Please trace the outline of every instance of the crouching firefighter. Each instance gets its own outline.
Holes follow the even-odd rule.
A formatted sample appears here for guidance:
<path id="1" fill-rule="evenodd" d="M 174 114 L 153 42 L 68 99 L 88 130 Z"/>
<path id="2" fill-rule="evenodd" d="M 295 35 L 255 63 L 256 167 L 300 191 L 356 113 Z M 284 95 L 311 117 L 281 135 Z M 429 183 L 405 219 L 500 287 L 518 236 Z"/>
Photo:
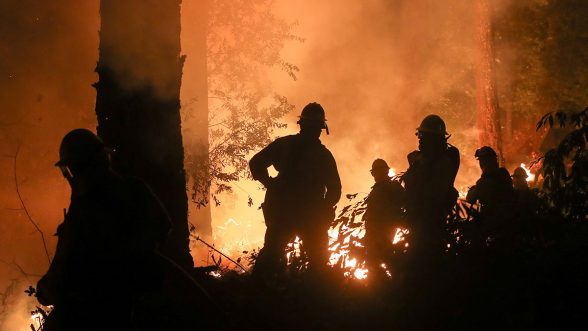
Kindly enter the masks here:
<path id="1" fill-rule="evenodd" d="M 303 109 L 299 118 L 300 133 L 278 138 L 254 156 L 249 163 L 253 178 L 261 182 L 267 190 L 262 207 L 267 228 L 264 241 L 264 246 L 260 251 L 252 273 L 254 277 L 270 277 L 285 269 L 286 261 L 285 249 L 288 243 L 297 236 L 302 240 L 302 249 L 306 252 L 309 262 L 309 271 L 321 270 L 328 262 L 328 229 L 334 217 L 334 209 L 341 196 L 341 183 L 334 157 L 319 139 L 324 128 L 329 134 L 324 110 L 319 103 L 310 103 Z M 270 177 L 267 170 L 272 165 L 278 172 L 277 177 Z"/>

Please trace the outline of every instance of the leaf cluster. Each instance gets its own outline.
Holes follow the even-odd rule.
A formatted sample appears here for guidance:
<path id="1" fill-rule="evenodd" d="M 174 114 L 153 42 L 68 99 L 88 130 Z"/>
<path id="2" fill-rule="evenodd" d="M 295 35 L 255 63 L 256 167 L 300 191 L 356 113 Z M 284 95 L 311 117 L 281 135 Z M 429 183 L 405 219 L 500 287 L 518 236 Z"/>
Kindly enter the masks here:
<path id="1" fill-rule="evenodd" d="M 211 197 L 216 205 L 220 204 L 219 194 L 233 191 L 234 182 L 250 176 L 247 161 L 251 153 L 265 147 L 270 141 L 276 130 L 286 128 L 282 118 L 295 107 L 288 102 L 286 97 L 275 92 L 270 79 L 273 69 L 285 73 L 295 81 L 299 68 L 283 59 L 280 53 L 286 42 L 303 40 L 292 33 L 295 23 L 288 23 L 273 14 L 274 0 L 211 0 L 210 5 L 209 18 L 207 28 L 207 59 L 209 131 L 208 146 L 202 147 L 208 154 L 188 156 L 186 164 L 187 171 L 192 180 L 192 200 L 199 207 L 207 205 Z"/>

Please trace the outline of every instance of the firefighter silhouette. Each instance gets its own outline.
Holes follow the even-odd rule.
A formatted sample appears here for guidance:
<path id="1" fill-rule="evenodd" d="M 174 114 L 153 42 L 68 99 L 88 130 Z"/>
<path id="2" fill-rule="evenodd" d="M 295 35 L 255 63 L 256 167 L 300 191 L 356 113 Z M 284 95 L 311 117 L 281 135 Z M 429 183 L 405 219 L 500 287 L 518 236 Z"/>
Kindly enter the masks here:
<path id="1" fill-rule="evenodd" d="M 44 305 L 54 305 L 55 308 L 43 330 L 105 330 L 109 329 L 126 330 L 132 326 L 131 315 L 135 299 L 142 293 L 158 286 L 162 276 L 153 267 L 152 254 L 164 241 L 170 228 L 170 223 L 166 212 L 159 201 L 145 184 L 137 179 L 119 175 L 110 169 L 109 151 L 95 134 L 85 129 L 76 129 L 67 134 L 63 139 L 59 150 L 60 158 L 56 164 L 71 187 L 71 201 L 63 222 L 59 226 L 57 231 L 58 241 L 55 256 L 47 272 L 37 284 L 37 300 Z M 96 318 L 96 311 L 91 307 L 100 307 L 100 318 Z"/>
<path id="2" fill-rule="evenodd" d="M 373 177 L 375 182 L 367 199 L 367 207 L 364 217 L 366 232 L 364 239 L 366 250 L 366 263 L 371 275 L 376 275 L 380 276 L 384 273 L 381 264 L 388 264 L 390 261 L 390 256 L 392 252 L 392 240 L 396 229 L 402 226 L 402 210 L 404 202 L 404 189 L 398 181 L 393 181 L 388 175 L 390 169 L 387 163 L 382 159 L 376 159 L 373 163 L 370 171 Z"/>
<path id="3" fill-rule="evenodd" d="M 449 136 L 444 121 L 437 115 L 429 115 L 424 118 L 417 130 L 416 135 L 419 141 L 419 149 L 408 154 L 409 168 L 401 179 L 405 182 L 406 198 L 406 209 L 412 249 L 421 255 L 440 251 L 443 247 L 446 218 L 455 204 L 458 196 L 458 191 L 453 187 L 460 163 L 459 149 L 447 143 Z"/>
<path id="4" fill-rule="evenodd" d="M 250 159 L 250 167 L 253 178 L 261 182 L 267 190 L 262 207 L 267 228 L 265 235 L 264 247 L 260 250 L 252 275 L 274 275 L 285 268 L 285 246 L 297 235 L 302 241 L 302 247 L 309 259 L 309 270 L 319 270 L 326 265 L 328 258 L 328 229 L 334 217 L 334 207 L 340 199 L 341 191 L 341 184 L 335 160 L 331 153 L 319 140 L 322 130 L 328 131 L 324 110 L 319 103 L 310 103 L 302 110 L 298 123 L 301 129 L 298 134 L 278 138 Z M 267 170 L 272 165 L 278 172 L 277 177 L 270 177 Z"/>

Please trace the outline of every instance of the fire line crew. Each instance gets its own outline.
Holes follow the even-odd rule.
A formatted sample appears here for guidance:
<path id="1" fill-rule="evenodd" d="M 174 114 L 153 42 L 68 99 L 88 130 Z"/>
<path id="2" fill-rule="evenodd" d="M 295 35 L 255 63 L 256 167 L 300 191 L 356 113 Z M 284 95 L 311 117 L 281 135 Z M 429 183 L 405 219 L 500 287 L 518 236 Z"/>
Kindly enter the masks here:
<path id="1" fill-rule="evenodd" d="M 254 276 L 271 276 L 285 267 L 285 246 L 296 236 L 300 237 L 309 259 L 309 271 L 322 269 L 328 263 L 328 229 L 334 217 L 335 207 L 341 196 L 341 184 L 335 160 L 330 151 L 323 145 L 319 139 L 323 129 L 329 134 L 324 110 L 319 103 L 310 103 L 303 109 L 299 118 L 300 132 L 295 135 L 286 136 L 277 139 L 255 155 L 250 161 L 250 167 L 253 178 L 261 182 L 267 190 L 262 207 L 267 228 L 265 236 L 264 246 L 259 253 L 253 272 Z M 272 165 L 278 172 L 277 177 L 270 177 L 267 170 Z"/>

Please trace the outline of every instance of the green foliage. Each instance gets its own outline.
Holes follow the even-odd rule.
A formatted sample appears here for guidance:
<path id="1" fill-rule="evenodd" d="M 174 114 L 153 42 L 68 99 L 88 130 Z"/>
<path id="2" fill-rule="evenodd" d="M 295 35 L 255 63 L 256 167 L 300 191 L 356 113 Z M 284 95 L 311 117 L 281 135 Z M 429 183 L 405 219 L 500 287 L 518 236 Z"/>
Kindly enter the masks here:
<path id="1" fill-rule="evenodd" d="M 498 13 L 493 25 L 494 29 L 495 53 L 496 63 L 494 67 L 497 83 L 499 104 L 504 107 L 509 107 L 517 117 L 532 117 L 543 111 L 541 108 L 546 96 L 544 92 L 549 74 L 546 67 L 544 55 L 547 45 L 548 30 L 547 17 L 548 13 L 546 1 L 540 0 L 525 0 L 512 2 Z"/>
<path id="2" fill-rule="evenodd" d="M 552 127 L 556 126 L 562 128 L 567 127 L 571 127 L 580 130 L 584 130 L 588 125 L 588 107 L 582 111 L 578 111 L 576 112 L 568 110 L 562 110 L 548 113 L 543 116 L 537 123 L 536 128 L 538 130 L 545 127 Z"/>
<path id="3" fill-rule="evenodd" d="M 537 130 L 544 127 L 570 127 L 574 129 L 561 141 L 557 147 L 548 151 L 542 159 L 541 173 L 543 180 L 541 195 L 546 201 L 550 212 L 559 214 L 566 220 L 586 221 L 588 213 L 588 153 L 587 149 L 588 141 L 588 107 L 582 111 L 573 112 L 568 110 L 546 113 L 537 124 Z"/>
<path id="4" fill-rule="evenodd" d="M 532 141 L 526 133 L 539 116 L 553 109 L 570 110 L 578 109 L 588 103 L 588 45 L 585 41 L 588 26 L 585 18 L 588 8 L 588 4 L 581 0 L 522 0 L 508 2 L 496 10 L 493 24 L 495 57 L 494 74 L 496 79 L 497 95 L 503 123 L 508 124 L 507 130 L 514 129 L 506 145 L 510 159 L 516 159 L 522 155 L 529 155 L 539 149 L 540 141 Z"/>
<path id="5" fill-rule="evenodd" d="M 199 207 L 209 203 L 209 193 L 216 205 L 220 204 L 219 193 L 232 191 L 232 183 L 249 176 L 248 157 L 252 152 L 261 149 L 271 141 L 274 131 L 287 126 L 280 120 L 294 108 L 283 95 L 276 93 L 273 89 L 270 78 L 273 70 L 282 72 L 295 80 L 298 67 L 282 59 L 280 52 L 286 42 L 292 40 L 303 41 L 291 32 L 295 25 L 287 23 L 273 14 L 274 0 L 211 0 L 207 32 L 207 51 L 209 114 L 209 145 L 207 157 L 200 155 L 190 155 L 186 162 L 189 175 L 193 178 L 192 199 Z"/>

